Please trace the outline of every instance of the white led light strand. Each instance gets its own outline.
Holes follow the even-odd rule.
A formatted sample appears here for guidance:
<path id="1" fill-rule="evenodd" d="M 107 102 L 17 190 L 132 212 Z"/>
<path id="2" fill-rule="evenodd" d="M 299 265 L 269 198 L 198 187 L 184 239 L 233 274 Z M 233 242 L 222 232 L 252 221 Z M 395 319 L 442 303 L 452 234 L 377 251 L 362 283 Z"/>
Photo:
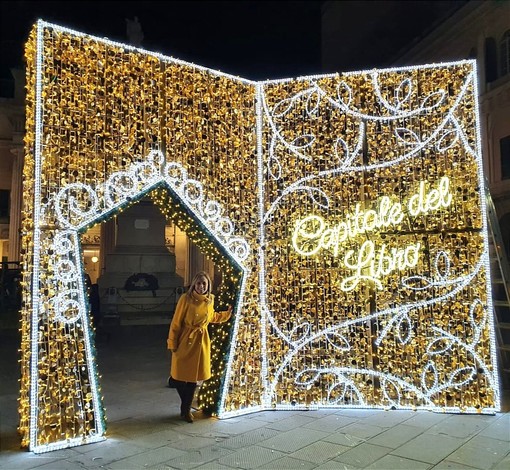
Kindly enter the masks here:
<path id="1" fill-rule="evenodd" d="M 89 226 L 95 221 L 104 217 L 129 203 L 138 196 L 161 184 L 165 183 L 193 213 L 238 263 L 242 264 L 250 254 L 250 245 L 243 237 L 234 235 L 234 224 L 229 217 L 222 216 L 223 208 L 217 201 L 205 199 L 205 191 L 201 183 L 188 177 L 186 169 L 177 162 L 166 162 L 163 154 L 159 151 L 151 151 L 144 161 L 132 163 L 129 169 L 113 173 L 103 185 L 99 185 L 95 188 L 82 183 L 75 183 L 64 186 L 47 204 L 53 206 L 60 226 L 80 231 Z M 76 193 L 80 193 L 80 202 L 76 197 Z M 44 212 L 49 216 L 50 210 Z"/>
<path id="2" fill-rule="evenodd" d="M 489 246 L 488 219 L 486 204 L 484 166 L 481 151 L 482 147 L 481 142 L 481 137 L 478 95 L 479 89 L 477 68 L 477 64 L 474 59 L 469 62 L 473 69 L 474 78 L 473 81 L 473 93 L 475 113 L 476 153 L 475 160 L 476 158 L 478 173 L 479 205 L 482 216 L 482 231 L 484 242 L 484 256 L 486 279 L 485 278 L 487 297 L 487 308 L 489 312 L 494 312 L 492 294 L 492 285 L 490 261 Z M 501 407 L 500 389 L 499 366 L 497 356 L 498 349 L 496 335 L 495 322 L 494 315 L 489 315 L 489 327 L 490 343 L 492 358 L 492 376 L 494 383 L 493 391 L 495 398 L 495 410 L 499 411 Z M 459 134 L 467 150 L 471 151 L 463 132 Z"/>
<path id="3" fill-rule="evenodd" d="M 346 347 L 350 345 L 347 339 L 345 339 L 346 335 L 337 334 L 339 330 L 359 324 L 389 316 L 391 318 L 376 340 L 374 344 L 379 345 L 390 329 L 392 327 L 404 318 L 408 316 L 409 311 L 423 307 L 434 305 L 452 298 L 470 284 L 470 281 L 478 274 L 483 263 L 480 262 L 469 275 L 462 276 L 454 280 L 447 280 L 442 283 L 429 282 L 429 287 L 442 285 L 440 286 L 444 287 L 452 284 L 456 287 L 446 294 L 419 302 L 404 305 L 380 311 L 351 320 L 347 320 L 314 333 L 309 328 L 310 334 L 302 337 L 297 341 L 290 341 L 284 333 L 280 331 L 276 321 L 269 315 L 269 319 L 273 328 L 278 331 L 280 337 L 288 340 L 292 348 L 284 357 L 271 382 L 270 391 L 270 396 L 274 396 L 279 379 L 294 357 L 298 356 L 301 351 L 307 346 L 323 337 L 328 338 L 330 335 L 335 334 L 344 339 Z M 404 379 L 402 383 L 407 383 Z"/>
<path id="4" fill-rule="evenodd" d="M 30 395 L 30 449 L 32 450 L 37 447 L 39 405 L 38 400 L 38 380 L 39 374 L 38 367 L 39 357 L 38 339 L 39 331 L 39 282 L 40 260 L 40 215 L 42 148 L 42 136 L 43 132 L 42 119 L 43 106 L 42 99 L 42 68 L 44 59 L 43 52 L 43 24 L 40 20 L 37 24 L 36 55 L 36 65 L 35 78 L 36 82 L 35 99 L 35 133 L 34 156 L 35 163 L 34 168 L 34 224 L 33 239 L 34 249 L 33 270 L 31 284 L 32 298 L 31 338 Z"/>
<path id="5" fill-rule="evenodd" d="M 188 178 L 186 169 L 180 164 L 175 162 L 166 162 L 163 154 L 159 151 L 151 151 L 144 161 L 134 163 L 126 170 L 113 173 L 103 185 L 99 185 L 95 188 L 81 183 L 73 183 L 62 188 L 47 204 L 45 214 L 56 213 L 58 224 L 64 229 L 55 231 L 51 264 L 55 266 L 53 279 L 48 281 L 57 287 L 57 293 L 52 302 L 54 320 L 66 324 L 80 324 L 84 329 L 86 361 L 90 376 L 92 397 L 96 419 L 96 431 L 91 431 L 90 435 L 81 439 L 80 443 L 92 442 L 104 439 L 103 412 L 96 375 L 96 368 L 92 353 L 84 292 L 79 235 L 80 231 L 125 205 L 140 195 L 163 183 L 177 195 L 179 199 L 208 230 L 243 272 L 238 300 L 234 308 L 234 326 L 224 385 L 221 392 L 219 414 L 224 413 L 225 401 L 228 390 L 228 382 L 232 374 L 231 365 L 234 358 L 240 319 L 238 313 L 242 306 L 246 287 L 247 271 L 243 264 L 250 255 L 250 248 L 247 240 L 234 234 L 234 223 L 227 217 L 223 216 L 223 207 L 216 201 L 206 199 L 203 185 L 198 181 Z M 65 442 L 33 448 L 34 452 L 42 452 L 77 445 Z"/>
<path id="6" fill-rule="evenodd" d="M 394 158 L 373 164 L 345 167 L 343 171 L 359 171 L 364 172 L 376 169 L 389 167 L 419 155 L 422 150 L 437 139 L 439 141 L 444 138 L 444 134 L 440 134 L 450 122 L 451 118 L 457 110 L 461 102 L 464 98 L 470 86 L 472 86 L 476 77 L 473 71 L 467 77 L 456 98 L 449 109 L 449 111 L 442 121 L 430 135 L 424 139 L 419 136 L 413 131 L 400 127 L 396 129 L 396 135 L 399 140 L 409 146 L 413 147 L 410 151 Z M 332 106 L 337 108 L 351 116 L 359 120 L 378 121 L 389 121 L 403 119 L 411 116 L 397 115 L 391 115 L 383 117 L 363 114 L 351 109 L 339 101 L 333 99 L 317 85 L 317 89 Z M 404 135 L 412 135 L 413 142 L 406 142 Z M 451 132 L 447 129 L 446 133 Z"/>
<path id="7" fill-rule="evenodd" d="M 258 230 L 259 243 L 258 248 L 259 272 L 259 285 L 260 295 L 261 317 L 260 321 L 261 327 L 260 335 L 261 337 L 261 373 L 262 395 L 262 407 L 269 407 L 271 404 L 271 396 L 268 392 L 268 385 L 267 346 L 267 321 L 269 314 L 267 307 L 265 268 L 265 255 L 264 250 L 265 246 L 264 213 L 264 158 L 262 143 L 263 138 L 262 134 L 263 124 L 263 104 L 264 96 L 262 84 L 256 84 L 256 121 L 257 143 L 257 177 L 259 225 Z"/>
<path id="8" fill-rule="evenodd" d="M 51 29 L 57 32 L 70 34 L 71 35 L 104 44 L 107 46 L 120 48 L 126 51 L 136 52 L 144 55 L 157 58 L 163 62 L 179 64 L 209 73 L 215 76 L 223 77 L 249 85 L 255 85 L 256 82 L 237 76 L 225 73 L 218 70 L 212 69 L 159 53 L 150 51 L 127 44 L 114 41 L 107 38 L 101 38 L 84 33 L 65 27 L 40 20 L 38 20 L 38 24 L 45 28 Z"/>
<path id="9" fill-rule="evenodd" d="M 243 272 L 240 290 L 239 289 L 238 301 L 233 309 L 234 323 L 232 334 L 232 341 L 229 347 L 229 352 L 224 379 L 223 386 L 221 393 L 218 413 L 218 417 L 222 418 L 226 414 L 225 409 L 225 402 L 228 395 L 229 384 L 232 374 L 232 365 L 235 359 L 238 334 L 240 319 L 240 313 L 245 293 L 247 278 L 248 280 L 248 271 L 243 267 Z"/>

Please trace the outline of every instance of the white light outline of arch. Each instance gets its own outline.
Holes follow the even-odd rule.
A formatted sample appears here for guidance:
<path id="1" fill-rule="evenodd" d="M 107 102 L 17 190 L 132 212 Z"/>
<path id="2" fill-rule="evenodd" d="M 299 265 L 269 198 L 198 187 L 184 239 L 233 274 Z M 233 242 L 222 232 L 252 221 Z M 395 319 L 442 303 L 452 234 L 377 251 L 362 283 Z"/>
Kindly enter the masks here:
<path id="1" fill-rule="evenodd" d="M 242 278 L 237 303 L 234 307 L 234 324 L 232 328 L 232 341 L 225 370 L 225 376 L 221 393 L 219 412 L 219 417 L 223 415 L 228 384 L 232 373 L 231 366 L 235 353 L 240 318 L 239 313 L 244 300 L 248 271 L 244 264 L 219 237 L 215 230 L 188 200 L 186 196 L 186 188 L 182 189 L 178 186 L 184 186 L 188 183 L 200 182 L 190 179 L 184 180 L 175 185 L 170 177 L 165 177 L 164 172 L 167 165 L 181 166 L 182 174 L 188 176 L 184 167 L 176 162 L 167 162 L 161 151 L 153 151 L 144 160 L 134 162 L 131 168 L 136 170 L 139 164 L 155 163 L 156 168 L 159 162 L 154 162 L 155 155 L 161 158 L 159 163 L 160 171 L 157 175 L 148 178 L 145 184 L 132 194 L 126 195 L 115 203 L 96 212 L 75 225 L 60 218 L 59 220 L 62 227 L 62 231 L 71 234 L 75 241 L 72 247 L 75 256 L 79 264 L 77 268 L 81 267 L 81 259 L 78 239 L 81 231 L 99 219 L 110 213 L 115 213 L 129 201 L 159 186 L 164 187 L 192 213 L 212 236 L 218 245 L 224 249 L 242 272 Z M 79 317 L 72 322 L 80 321 L 83 326 L 86 356 L 86 362 L 91 378 L 91 388 L 98 427 L 97 436 L 60 441 L 43 446 L 31 447 L 32 452 L 40 453 L 76 445 L 104 440 L 104 410 L 101 405 L 97 380 L 97 370 L 91 348 L 88 320 L 84 318 L 87 314 L 86 308 L 83 308 Z M 97 198 L 98 203 L 107 197 L 107 191 L 103 191 L 102 196 L 98 197 L 93 188 L 89 187 Z M 79 288 L 83 289 L 83 278 L 79 274 L 77 278 Z M 109 180 L 115 178 L 116 174 L 126 174 L 126 169 L 111 175 Z M 241 237 L 233 237 L 231 241 L 243 240 L 249 248 L 249 244 Z M 58 194 L 63 193 L 67 187 L 75 186 L 71 184 L 61 189 Z M 192 202 L 202 203 L 202 196 Z M 37 427 L 31 427 L 35 435 L 37 435 Z M 208 201 L 203 204 L 205 210 L 208 203 L 213 201 Z M 31 371 L 38 373 L 36 365 Z M 54 319 L 62 321 L 62 315 Z M 246 257 L 251 256 L 248 251 Z M 223 219 L 230 221 L 227 217 Z M 216 203 L 217 207 L 222 207 Z"/>
<path id="2" fill-rule="evenodd" d="M 115 203 L 101 207 L 93 213 L 89 211 L 90 215 L 77 223 L 73 223 L 63 217 L 59 208 L 54 211 L 59 215 L 58 220 L 63 227 L 67 229 L 81 231 L 92 224 L 98 219 L 116 211 L 134 198 L 155 188 L 160 185 L 166 186 L 194 215 L 200 222 L 215 238 L 218 242 L 240 266 L 244 266 L 243 261 L 251 254 L 248 250 L 244 258 L 239 258 L 238 254 L 228 247 L 238 240 L 249 250 L 249 243 L 242 237 L 236 236 L 232 233 L 223 233 L 217 229 L 218 225 L 215 217 L 207 219 L 193 206 L 194 202 L 201 206 L 200 211 L 205 212 L 205 208 L 210 204 L 214 204 L 221 210 L 221 206 L 217 201 L 211 200 L 203 202 L 203 193 L 197 200 L 191 200 L 186 194 L 186 189 L 181 189 L 181 185 L 196 184 L 202 188 L 201 182 L 187 178 L 187 172 L 183 165 L 176 162 L 167 162 L 161 151 L 151 151 L 144 160 L 134 162 L 129 169 L 113 173 L 108 180 L 114 179 L 117 175 L 123 175 L 137 169 L 139 164 L 145 164 L 151 161 L 154 155 L 159 155 L 163 160 L 159 173 L 154 177 L 137 181 L 141 186 L 131 194 L 119 199 Z M 165 169 L 170 166 L 181 169 L 185 179 L 174 184 L 172 176 L 165 176 Z M 108 181 L 103 185 L 95 187 L 104 191 L 99 198 L 93 187 L 86 185 L 81 186 L 94 193 L 94 198 L 100 206 L 101 200 L 105 199 L 108 193 L 106 185 Z M 61 194 L 65 193 L 68 188 L 75 187 L 75 182 L 64 187 L 55 195 L 55 199 L 59 200 Z M 228 217 L 220 217 L 220 221 L 224 220 L 231 227 L 235 226 Z"/>
<path id="3" fill-rule="evenodd" d="M 128 202 L 132 199 L 137 199 L 142 195 L 160 186 L 168 190 L 174 198 L 178 199 L 199 221 L 206 229 L 214 239 L 218 245 L 224 249 L 242 272 L 242 278 L 238 297 L 238 301 L 233 310 L 235 320 L 232 331 L 232 342 L 230 346 L 229 355 L 226 365 L 225 377 L 222 389 L 218 416 L 223 416 L 226 396 L 228 389 L 228 385 L 232 373 L 231 366 L 234 356 L 240 319 L 238 314 L 243 304 L 245 291 L 248 275 L 248 271 L 242 260 L 240 260 L 218 236 L 210 225 L 186 198 L 186 190 L 178 187 L 194 181 L 189 179 L 177 185 L 160 173 L 157 177 L 151 178 L 133 195 L 129 195 L 109 207 L 97 212 L 76 225 L 71 230 L 72 224 L 61 221 L 65 232 L 74 234 L 74 238 L 78 239 L 81 231 L 109 213 L 115 213 Z M 176 162 L 166 162 L 163 153 L 154 150 L 143 163 L 152 161 L 151 155 L 159 154 L 162 159 L 162 172 L 168 164 L 180 167 L 185 172 L 184 167 Z M 95 369 L 94 362 L 91 357 L 89 362 L 87 358 L 87 365 L 95 378 Z M 97 386 L 92 387 L 94 398 L 99 398 Z M 78 276 L 79 287 L 83 289 L 83 280 Z M 78 241 L 73 248 L 79 252 Z M 202 197 L 199 197 L 195 202 L 202 203 Z M 205 208 L 209 202 L 215 201 L 208 201 L 203 204 Z M 233 239 L 245 240 L 241 237 L 237 237 Z M 88 323 L 83 318 L 83 324 Z M 123 175 L 127 170 L 122 170 Z M 106 197 L 103 192 L 102 198 Z M 110 178 L 115 177 L 113 173 Z M 60 192 L 65 191 L 65 187 Z M 101 201 L 100 196 L 97 201 Z M 81 256 L 76 258 L 81 260 Z"/>
<path id="4" fill-rule="evenodd" d="M 251 85 L 256 85 L 256 82 L 227 74 L 191 63 L 103 38 L 99 38 L 64 27 L 38 20 L 37 27 L 36 81 L 35 118 L 35 165 L 34 220 L 35 225 L 34 236 L 34 258 L 32 279 L 37 280 L 34 285 L 32 310 L 31 350 L 30 389 L 30 410 L 29 449 L 35 453 L 41 453 L 104 440 L 104 428 L 102 427 L 96 436 L 88 438 L 81 437 L 59 441 L 42 446 L 35 445 L 38 427 L 37 422 L 38 411 L 37 402 L 38 395 L 37 384 L 38 371 L 37 360 L 38 353 L 37 342 L 37 329 L 38 314 L 34 306 L 38 307 L 38 287 L 40 255 L 39 239 L 40 235 L 39 222 L 39 215 L 43 209 L 40 204 L 41 144 L 43 135 L 42 128 L 42 86 L 41 79 L 42 75 L 43 47 L 44 42 L 43 33 L 45 28 L 100 42 L 110 46 L 118 47 L 158 58 L 159 60 L 188 66 L 216 75 Z M 227 246 L 220 242 L 232 257 L 242 269 L 243 275 L 240 292 L 244 296 L 248 273 L 247 269 L 230 250 Z M 231 376 L 230 363 L 227 367 L 223 391 L 227 390 L 228 382 L 227 377 Z M 206 227 L 208 226 L 202 218 L 194 209 L 190 208 L 192 212 Z M 239 316 L 235 314 L 234 334 L 238 332 Z M 238 311 L 243 299 L 240 294 L 238 304 L 234 310 L 234 314 Z M 231 345 L 229 361 L 234 357 L 235 346 Z M 95 217 L 79 225 L 80 229 L 91 223 Z M 91 372 L 95 372 L 95 367 L 90 367 L 93 361 L 86 360 Z M 112 211 L 111 206 L 108 210 L 102 211 L 102 215 Z M 255 407 L 244 412 L 249 412 L 259 408 Z M 210 231 L 218 241 L 215 231 Z M 102 406 L 96 409 L 101 410 Z"/>

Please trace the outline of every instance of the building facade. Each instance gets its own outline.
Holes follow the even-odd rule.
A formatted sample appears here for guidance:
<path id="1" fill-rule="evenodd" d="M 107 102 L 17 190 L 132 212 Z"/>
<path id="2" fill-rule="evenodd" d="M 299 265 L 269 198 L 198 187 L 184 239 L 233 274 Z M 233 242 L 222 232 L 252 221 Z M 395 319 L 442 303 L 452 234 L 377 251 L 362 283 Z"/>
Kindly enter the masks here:
<path id="1" fill-rule="evenodd" d="M 476 59 L 478 66 L 480 116 L 485 175 L 496 207 L 508 254 L 510 246 L 510 1 L 469 1 L 397 58 L 394 65 L 409 65 L 471 58 Z"/>
<path id="2" fill-rule="evenodd" d="M 8 261 L 15 262 L 19 261 L 20 247 L 20 240 L 22 188 L 22 175 L 24 148 L 23 143 L 25 119 L 24 103 L 25 91 L 24 70 L 17 68 L 3 67 L 0 81 L 0 260 L 4 262 Z"/>

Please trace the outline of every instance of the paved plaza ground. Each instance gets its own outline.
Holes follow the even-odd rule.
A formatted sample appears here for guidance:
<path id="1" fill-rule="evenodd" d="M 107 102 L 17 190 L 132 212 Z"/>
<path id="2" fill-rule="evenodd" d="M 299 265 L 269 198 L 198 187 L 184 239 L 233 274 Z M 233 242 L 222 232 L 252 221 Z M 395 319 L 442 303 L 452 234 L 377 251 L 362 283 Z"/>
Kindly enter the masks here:
<path id="1" fill-rule="evenodd" d="M 294 469 L 350 469 L 363 468 L 386 469 L 510 469 L 510 415 L 507 397 L 504 401 L 504 411 L 494 416 L 442 414 L 427 412 L 365 410 L 269 411 L 223 420 L 200 417 L 191 425 L 179 419 L 179 400 L 175 389 L 166 388 L 169 357 L 166 347 L 167 327 L 124 327 L 109 338 L 99 338 L 97 351 L 108 424 L 108 439 L 104 442 L 38 455 L 19 449 L 19 438 L 16 431 L 19 370 L 17 360 L 18 339 L 15 330 L 0 330 L 0 469 Z"/>

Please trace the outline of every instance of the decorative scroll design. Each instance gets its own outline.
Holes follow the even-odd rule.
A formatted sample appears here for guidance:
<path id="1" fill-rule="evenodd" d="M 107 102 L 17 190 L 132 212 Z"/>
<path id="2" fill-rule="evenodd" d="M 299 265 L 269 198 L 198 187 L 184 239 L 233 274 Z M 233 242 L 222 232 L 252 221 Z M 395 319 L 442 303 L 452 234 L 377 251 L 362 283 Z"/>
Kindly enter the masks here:
<path id="1" fill-rule="evenodd" d="M 55 256 L 54 267 L 54 284 L 56 287 L 56 294 L 53 299 L 53 308 L 55 320 L 70 324 L 86 319 L 86 311 L 85 290 L 83 280 L 83 268 L 81 264 L 81 260 L 78 235 L 75 231 L 69 230 L 63 230 L 56 233 L 53 244 Z"/>
<path id="2" fill-rule="evenodd" d="M 373 72 L 371 78 L 382 109 L 386 111 L 383 115 L 372 115 L 361 112 L 353 105 L 355 91 L 344 81 L 337 85 L 337 97 L 332 99 L 316 80 L 311 80 L 309 88 L 279 102 L 270 109 L 264 94 L 263 99 L 264 116 L 271 131 L 267 167 L 268 175 L 277 182 L 281 179 L 283 166 L 276 150 L 279 144 L 299 160 L 313 161 L 313 145 L 318 137 L 312 133 L 305 133 L 289 142 L 279 128 L 279 122 L 283 122 L 292 110 L 305 100 L 304 113 L 308 120 L 314 119 L 322 100 L 334 110 L 344 113 L 357 121 L 358 134 L 355 146 L 352 149 L 341 135 L 333 139 L 333 147 L 328 156 L 332 162 L 338 162 L 335 167 L 302 177 L 284 187 L 265 212 L 263 220 L 265 224 L 284 198 L 295 192 L 305 192 L 312 201 L 319 206 L 327 208 L 331 202 L 331 196 L 326 194 L 320 187 L 320 180 L 329 176 L 353 171 L 357 172 L 392 166 L 396 164 L 419 156 L 424 149 L 431 145 L 442 151 L 449 149 L 460 139 L 467 144 L 465 136 L 455 114 L 469 89 L 473 86 L 475 78 L 474 72 L 468 74 L 454 102 L 449 106 L 449 110 L 432 132 L 425 134 L 407 127 L 396 127 L 394 132 L 402 151 L 391 158 L 367 165 L 358 163 L 366 133 L 366 121 L 404 121 L 425 112 L 434 112 L 446 100 L 446 92 L 442 90 L 434 91 L 424 97 L 418 107 L 405 112 L 401 110 L 406 105 L 412 105 L 413 86 L 410 78 L 404 78 L 395 89 L 395 101 L 393 105 L 381 96 L 381 86 L 378 72 Z M 474 150 L 468 145 L 469 152 L 474 154 Z"/>
<path id="3" fill-rule="evenodd" d="M 473 283 L 483 275 L 488 263 L 488 251 L 485 245 L 469 266 L 456 266 L 449 251 L 438 247 L 430 267 L 432 275 L 409 275 L 400 278 L 400 289 L 415 293 L 418 300 L 399 303 L 395 295 L 394 307 L 378 309 L 357 317 L 344 319 L 325 326 L 292 310 L 292 323 L 272 311 L 273 307 L 263 296 L 263 312 L 272 336 L 267 341 L 282 341 L 282 354 L 269 359 L 273 373 L 268 377 L 266 398 L 268 403 L 278 399 L 278 388 L 285 378 L 293 376 L 295 385 L 312 391 L 322 381 L 327 382 L 325 404 L 339 406 L 373 406 L 373 402 L 359 385 L 360 376 L 371 382 L 378 381 L 382 398 L 380 406 L 409 407 L 409 403 L 430 408 L 436 407 L 435 397 L 443 392 L 471 384 L 483 375 L 490 387 L 498 386 L 493 367 L 477 351 L 484 339 L 483 349 L 487 347 L 488 320 L 485 300 L 467 293 Z M 262 238 L 269 245 L 272 241 L 265 232 L 275 221 L 275 215 L 291 196 L 300 201 L 308 198 L 308 206 L 323 214 L 334 210 L 333 200 L 338 195 L 328 192 L 327 180 L 342 175 L 382 171 L 403 163 L 411 165 L 429 151 L 445 154 L 459 147 L 480 166 L 481 160 L 474 142 L 468 138 L 462 123 L 463 103 L 476 89 L 476 74 L 472 69 L 457 87 L 455 97 L 445 89 L 431 89 L 420 96 L 412 71 L 389 84 L 377 71 L 366 74 L 377 110 L 376 114 L 365 111 L 355 89 L 345 79 L 336 84 L 336 96 L 331 95 L 321 79 L 313 78 L 297 92 L 278 101 L 271 102 L 271 82 L 261 94 L 261 98 L 268 153 L 264 162 L 267 179 L 264 183 L 264 202 L 261 213 Z M 403 347 L 414 342 L 418 318 L 423 313 L 457 301 L 461 298 L 471 298 L 472 306 L 470 315 L 471 341 L 433 325 L 429 330 L 437 333 L 437 338 L 429 338 L 424 350 L 430 359 L 417 376 L 398 376 L 381 368 L 338 367 L 317 357 L 315 365 L 301 367 L 298 358 L 310 355 L 311 346 L 320 351 L 335 351 L 337 357 L 348 356 L 360 347 L 351 340 L 364 325 L 376 324 L 373 348 L 384 348 L 388 340 Z M 326 144 L 318 145 L 319 135 L 315 122 L 325 113 L 334 113 L 350 119 L 350 140 L 341 131 L 335 138 L 335 129 Z M 372 137 L 369 132 L 380 125 L 385 125 L 393 131 L 389 137 L 395 144 L 390 155 L 371 156 L 368 161 L 363 155 L 365 142 Z M 450 353 L 454 348 L 456 355 L 470 358 L 448 371 L 433 361 L 440 351 Z M 294 161 L 310 169 L 318 159 L 327 160 L 329 167 L 317 166 L 317 170 L 301 173 L 286 166 L 285 161 Z M 423 115 L 435 115 L 433 127 L 422 127 L 413 120 Z M 329 312 L 332 318 L 343 318 L 341 304 L 337 311 Z M 262 271 L 266 269 L 265 260 L 262 256 Z"/>
<path id="4" fill-rule="evenodd" d="M 57 216 L 58 225 L 64 228 L 55 231 L 54 253 L 52 262 L 54 266 L 53 283 L 58 286 L 58 292 L 53 301 L 54 320 L 70 323 L 86 318 L 83 279 L 79 243 L 79 234 L 81 230 L 97 220 L 104 219 L 107 215 L 128 204 L 135 198 L 162 183 L 166 184 L 177 196 L 180 200 L 220 242 L 234 259 L 242 265 L 251 252 L 247 240 L 235 234 L 234 222 L 223 214 L 223 207 L 218 201 L 207 199 L 206 191 L 200 182 L 188 177 L 186 169 L 178 162 L 166 162 L 162 152 L 155 150 L 148 155 L 145 161 L 135 162 L 126 170 L 113 173 L 104 184 L 95 187 L 82 183 L 75 183 L 65 186 L 47 203 L 42 212 L 47 215 L 51 206 Z M 50 223 L 47 218 L 43 223 Z"/>

